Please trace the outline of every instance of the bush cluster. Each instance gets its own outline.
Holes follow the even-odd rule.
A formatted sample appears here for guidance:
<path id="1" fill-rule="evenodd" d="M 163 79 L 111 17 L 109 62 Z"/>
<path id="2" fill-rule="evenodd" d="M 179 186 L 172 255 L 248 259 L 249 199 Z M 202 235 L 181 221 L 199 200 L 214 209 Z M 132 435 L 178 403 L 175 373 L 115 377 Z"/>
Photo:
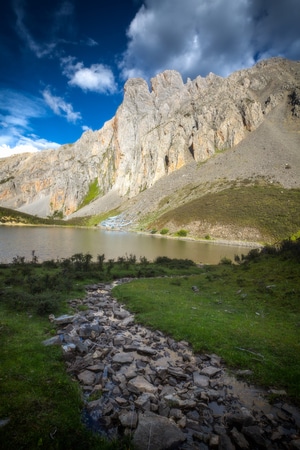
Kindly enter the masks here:
<path id="1" fill-rule="evenodd" d="M 67 259 L 46 261 L 38 264 L 38 259 L 33 253 L 31 261 L 26 261 L 24 257 L 16 256 L 11 265 L 0 265 L 0 301 L 12 310 L 21 311 L 26 311 L 40 315 L 46 315 L 50 313 L 56 313 L 60 308 L 64 299 L 73 292 L 78 290 L 78 285 L 89 282 L 103 282 L 125 277 L 146 278 L 167 275 L 169 270 L 188 271 L 196 266 L 193 261 L 172 259 L 165 257 L 158 258 L 153 264 L 144 256 L 138 261 L 135 255 L 131 254 L 120 257 L 116 260 L 112 259 L 106 260 L 104 254 L 98 255 L 95 262 L 90 254 L 77 253 Z"/>

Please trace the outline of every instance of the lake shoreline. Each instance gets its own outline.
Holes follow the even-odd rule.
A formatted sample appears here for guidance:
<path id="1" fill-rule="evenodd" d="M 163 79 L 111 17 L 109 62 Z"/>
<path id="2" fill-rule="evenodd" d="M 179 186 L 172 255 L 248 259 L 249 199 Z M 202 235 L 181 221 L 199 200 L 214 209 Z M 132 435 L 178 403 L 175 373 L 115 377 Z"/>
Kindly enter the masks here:
<path id="1" fill-rule="evenodd" d="M 104 231 L 115 232 L 121 232 L 132 233 L 151 237 L 162 238 L 185 241 L 213 244 L 220 245 L 237 246 L 251 248 L 261 248 L 265 245 L 270 243 L 261 244 L 261 242 L 247 241 L 226 239 L 216 238 L 204 239 L 206 238 L 198 238 L 194 236 L 186 236 L 182 237 L 182 236 L 163 234 L 157 233 L 153 233 L 148 231 L 144 231 L 132 229 L 126 227 L 122 228 L 113 228 L 102 226 L 97 227 Z"/>
<path id="2" fill-rule="evenodd" d="M 208 239 L 192 237 L 187 237 L 189 236 L 183 237 L 177 236 L 163 235 L 155 233 L 131 230 L 122 230 L 126 232 L 131 232 L 147 236 L 151 236 L 159 238 L 165 238 L 179 240 L 196 242 L 212 244 L 220 245 L 237 246 L 253 248 L 255 247 L 261 248 L 265 245 L 259 242 L 243 241 L 239 240 L 219 239 Z M 106 230 L 109 231 L 115 231 L 113 230 Z"/>
<path id="3" fill-rule="evenodd" d="M 163 238 L 186 241 L 206 243 L 220 245 L 237 246 L 251 248 L 260 248 L 264 246 L 262 243 L 256 242 L 236 240 L 224 239 L 208 239 L 193 237 L 186 237 L 167 235 L 161 235 L 161 234 L 124 228 L 125 229 L 116 229 L 98 226 L 97 227 L 83 226 L 64 225 L 58 224 L 59 225 L 35 224 L 29 224 L 8 222 L 2 223 L 0 221 L 0 226 L 17 227 L 29 227 L 64 228 L 66 227 L 78 229 L 100 229 L 104 231 L 111 232 L 118 232 L 131 233 L 143 235 L 148 236 L 152 236 L 158 238 Z"/>

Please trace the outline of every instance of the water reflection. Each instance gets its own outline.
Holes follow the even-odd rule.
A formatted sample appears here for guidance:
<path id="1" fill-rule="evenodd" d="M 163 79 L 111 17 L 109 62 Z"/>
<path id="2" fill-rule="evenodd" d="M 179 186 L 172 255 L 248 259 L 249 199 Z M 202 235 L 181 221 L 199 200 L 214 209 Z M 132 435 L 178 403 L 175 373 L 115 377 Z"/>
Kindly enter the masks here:
<path id="1" fill-rule="evenodd" d="M 27 259 L 31 259 L 33 249 L 39 261 L 67 258 L 76 253 L 89 253 L 95 258 L 100 254 L 104 254 L 106 259 L 117 259 L 118 257 L 132 254 L 139 258 L 144 256 L 149 260 L 153 260 L 159 256 L 166 256 L 172 258 L 190 259 L 198 263 L 216 264 L 224 257 L 234 260 L 235 255 L 247 254 L 250 249 L 249 247 L 215 244 L 211 242 L 201 242 L 185 240 L 173 239 L 157 235 L 147 235 L 118 231 L 107 231 L 96 228 L 92 229 L 49 227 L 20 227 L 0 226 L 0 262 L 11 262 L 15 256 L 23 256 Z"/>

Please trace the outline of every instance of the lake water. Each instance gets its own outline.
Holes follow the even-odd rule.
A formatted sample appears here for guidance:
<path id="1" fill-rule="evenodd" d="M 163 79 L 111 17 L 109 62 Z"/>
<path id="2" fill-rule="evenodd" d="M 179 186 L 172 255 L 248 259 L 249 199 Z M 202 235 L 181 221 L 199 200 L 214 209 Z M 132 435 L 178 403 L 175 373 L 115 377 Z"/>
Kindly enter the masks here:
<path id="1" fill-rule="evenodd" d="M 89 229 L 77 228 L 51 227 L 0 226 L 0 262 L 12 262 L 13 257 L 20 256 L 30 261 L 34 250 L 39 262 L 47 260 L 67 258 L 77 253 L 90 253 L 96 261 L 98 254 L 104 254 L 106 260 L 133 254 L 138 258 L 145 256 L 150 262 L 159 256 L 166 256 L 172 258 L 190 259 L 198 263 L 217 264 L 224 256 L 234 261 L 234 256 L 248 253 L 252 247 L 215 244 L 211 242 L 202 242 L 178 239 L 172 239 L 157 235 L 148 235 L 119 231 L 108 231 L 97 228 Z"/>

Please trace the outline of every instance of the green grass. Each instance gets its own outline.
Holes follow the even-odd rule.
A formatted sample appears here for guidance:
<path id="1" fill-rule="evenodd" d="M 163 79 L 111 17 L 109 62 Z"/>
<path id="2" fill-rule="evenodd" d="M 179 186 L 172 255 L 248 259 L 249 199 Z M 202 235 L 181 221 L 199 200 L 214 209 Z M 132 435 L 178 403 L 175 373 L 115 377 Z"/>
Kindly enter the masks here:
<path id="1" fill-rule="evenodd" d="M 268 238 L 267 242 L 273 242 L 284 239 L 300 230 L 300 189 L 285 189 L 279 186 L 271 186 L 258 185 L 254 186 L 244 186 L 240 187 L 236 186 L 214 193 L 210 193 L 191 201 L 186 200 L 186 203 L 165 213 L 147 225 L 151 228 L 162 229 L 168 222 L 172 222 L 179 227 L 183 224 L 187 225 L 188 223 L 196 221 L 204 221 L 205 223 L 231 225 L 245 227 L 252 227 L 257 229 Z"/>
<path id="2" fill-rule="evenodd" d="M 66 300 L 84 296 L 84 284 L 112 278 L 104 263 L 102 270 L 85 255 L 77 254 L 70 259 L 59 262 L 49 261 L 42 264 L 26 262 L 21 258 L 16 258 L 13 264 L 0 265 L 0 421 L 9 421 L 6 425 L 0 427 L 0 447 L 8 450 L 45 448 L 46 449 L 83 449 L 87 450 L 106 449 L 130 449 L 130 442 L 108 442 L 97 435 L 92 434 L 81 424 L 82 397 L 79 385 L 68 376 L 60 347 L 44 346 L 42 341 L 56 334 L 56 330 L 48 319 L 49 312 L 57 314 L 68 312 Z"/>
<path id="3" fill-rule="evenodd" d="M 0 207 L 0 224 L 11 223 L 15 224 L 32 225 L 69 225 L 64 221 L 59 219 L 49 218 L 42 218 L 25 213 L 20 212 L 12 209 Z"/>
<path id="4" fill-rule="evenodd" d="M 113 293 L 134 312 L 137 320 L 153 328 L 161 330 L 177 339 L 189 340 L 195 351 L 213 352 L 222 356 L 230 368 L 245 368 L 254 370 L 252 380 L 263 385 L 286 389 L 293 400 L 300 401 L 300 351 L 299 334 L 300 322 L 299 241 L 287 241 L 277 251 L 272 247 L 266 247 L 261 254 L 253 249 L 241 264 L 235 265 L 226 263 L 215 266 L 198 267 L 190 260 L 176 260 L 161 256 L 152 264 L 144 258 L 137 262 L 134 255 L 114 261 L 92 260 L 91 255 L 78 254 L 61 261 L 50 261 L 40 264 L 17 257 L 12 264 L 0 265 L 0 421 L 9 421 L 6 425 L 0 426 L 0 441 L 5 449 L 31 449 L 35 448 L 56 449 L 132 449 L 129 441 L 109 443 L 98 436 L 90 434 L 82 425 L 80 415 L 83 404 L 78 384 L 67 375 L 60 347 L 45 347 L 41 342 L 57 333 L 48 319 L 49 311 L 57 314 L 68 311 L 66 300 L 84 296 L 84 285 L 95 282 L 108 281 L 125 276 L 140 277 L 138 281 L 118 286 Z M 191 286 L 197 286 L 200 292 L 194 292 Z"/>
<path id="5" fill-rule="evenodd" d="M 48 320 L 35 317 L 26 313 L 13 313 L 0 305 L 0 333 L 1 343 L 0 356 L 1 360 L 0 373 L 0 420 L 10 420 L 5 426 L 0 427 L 0 447 L 8 450 L 25 449 L 79 449 L 85 450 L 108 449 L 124 449 L 123 444 L 114 442 L 109 443 L 99 436 L 93 435 L 81 424 L 81 412 L 83 405 L 81 394 L 78 383 L 73 381 L 67 374 L 60 347 L 47 347 L 42 344 L 43 340 L 52 335 Z"/>
<path id="6" fill-rule="evenodd" d="M 20 212 L 12 209 L 0 207 L 0 224 L 5 224 L 9 223 L 17 225 L 30 225 L 43 226 L 41 225 L 52 226 L 54 225 L 71 227 L 72 226 L 76 227 L 80 226 L 89 227 L 97 226 L 99 223 L 112 215 L 116 215 L 120 212 L 117 210 L 112 210 L 103 214 L 101 214 L 90 216 L 77 217 L 70 219 L 67 221 L 61 219 L 61 213 L 56 213 L 50 218 L 42 218 L 25 213 Z"/>
<path id="7" fill-rule="evenodd" d="M 85 206 L 92 202 L 94 200 L 99 196 L 101 192 L 98 184 L 98 180 L 97 178 L 92 182 L 90 183 L 88 191 L 85 197 L 82 201 L 78 209 L 80 209 Z"/>
<path id="8" fill-rule="evenodd" d="M 108 442 L 103 439 L 88 432 L 81 422 L 81 412 L 83 404 L 79 385 L 68 376 L 60 347 L 45 347 L 42 341 L 56 334 L 56 330 L 48 320 L 49 313 L 59 314 L 69 312 L 66 300 L 83 297 L 85 293 L 84 286 L 91 283 L 106 281 L 125 276 L 143 276 L 148 277 L 184 273 L 189 274 L 200 271 L 192 261 L 163 258 L 156 264 L 148 262 L 146 258 L 136 261 L 135 255 L 106 261 L 104 256 L 95 262 L 89 254 L 77 254 L 68 259 L 57 261 L 49 261 L 39 264 L 35 260 L 25 261 L 23 257 L 14 257 L 13 264 L 0 264 L 0 421 L 9 421 L 6 425 L 0 426 L 0 447 L 8 450 L 41 448 L 50 449 L 104 449 L 129 450 L 132 446 L 129 440 Z"/>
<path id="9" fill-rule="evenodd" d="M 183 339 L 189 341 L 196 352 L 213 352 L 223 357 L 229 367 L 253 370 L 251 381 L 270 387 L 285 388 L 290 396 L 300 402 L 300 299 L 299 258 L 286 259 L 284 255 L 265 255 L 239 265 L 221 265 L 204 267 L 199 275 L 174 279 L 140 280 L 114 288 L 114 295 L 132 311 L 136 314 L 137 320 L 150 327 L 161 330 L 179 340 Z M 197 286 L 200 292 L 194 292 L 191 286 Z"/>
<path id="10" fill-rule="evenodd" d="M 12 314 L 1 307 L 0 312 L 1 360 L 1 390 L 0 419 L 10 419 L 7 426 L 0 428 L 1 443 L 5 443 L 6 448 L 59 448 L 59 444 L 63 445 L 65 432 L 68 437 L 74 432 L 70 449 L 75 443 L 77 438 L 84 433 L 79 421 L 81 402 L 78 387 L 65 375 L 65 368 L 58 348 L 44 347 L 41 342 L 46 336 L 45 332 L 49 326 L 45 321 L 37 320 L 25 313 Z M 49 435 L 56 430 L 54 442 Z M 62 403 L 61 398 L 66 398 Z"/>

